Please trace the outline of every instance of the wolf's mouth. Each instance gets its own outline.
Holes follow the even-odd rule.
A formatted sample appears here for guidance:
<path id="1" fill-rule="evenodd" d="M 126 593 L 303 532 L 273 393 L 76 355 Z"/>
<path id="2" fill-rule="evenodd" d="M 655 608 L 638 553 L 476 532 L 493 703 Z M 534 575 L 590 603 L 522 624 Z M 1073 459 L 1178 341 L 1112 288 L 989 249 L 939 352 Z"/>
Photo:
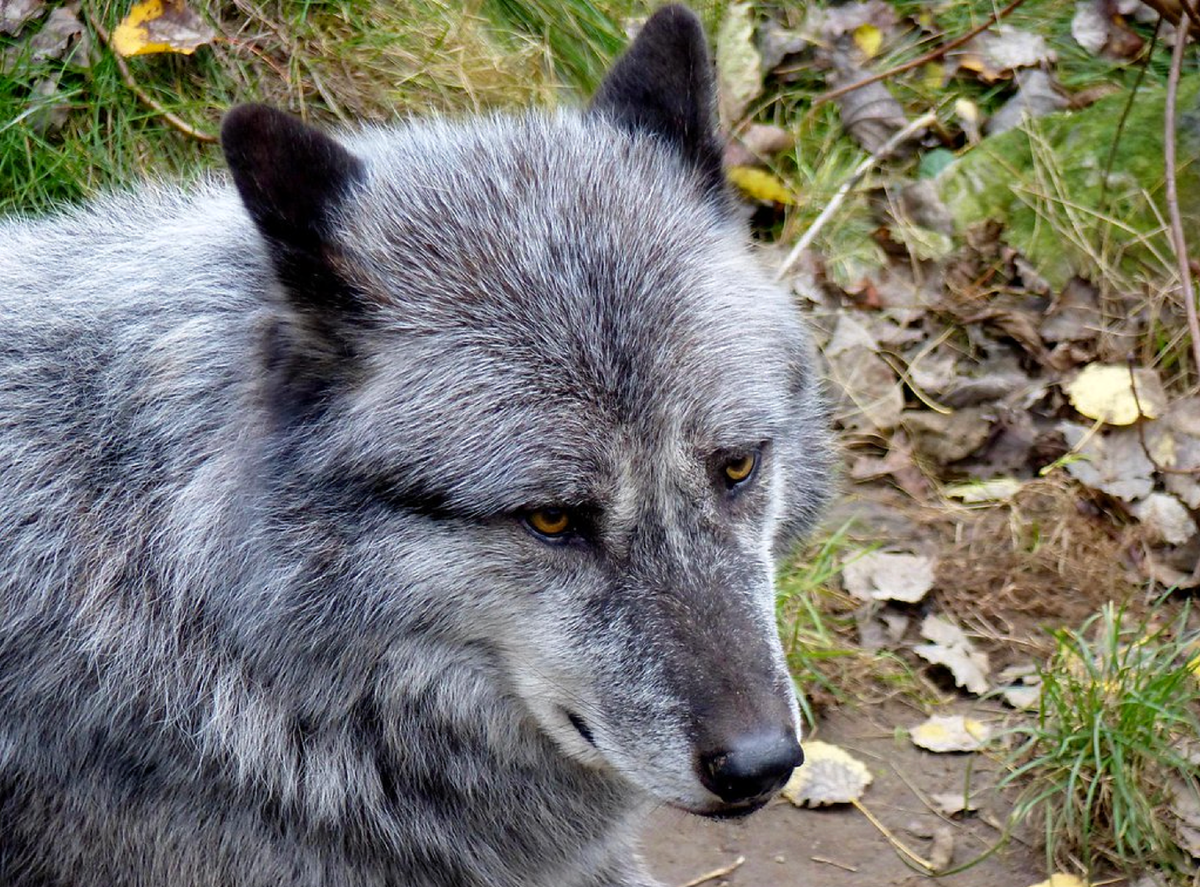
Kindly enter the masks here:
<path id="1" fill-rule="evenodd" d="M 585 741 L 587 741 L 593 748 L 597 748 L 594 736 L 591 730 L 579 715 L 571 711 L 563 709 L 568 719 Z"/>

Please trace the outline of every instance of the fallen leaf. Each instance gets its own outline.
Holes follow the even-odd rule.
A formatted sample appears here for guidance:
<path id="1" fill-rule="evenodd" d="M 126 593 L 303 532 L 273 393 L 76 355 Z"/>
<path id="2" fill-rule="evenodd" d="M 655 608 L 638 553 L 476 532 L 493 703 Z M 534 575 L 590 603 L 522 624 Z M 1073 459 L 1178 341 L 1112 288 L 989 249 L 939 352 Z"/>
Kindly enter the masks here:
<path id="1" fill-rule="evenodd" d="M 1070 280 L 1051 306 L 1040 326 L 1041 337 L 1048 342 L 1055 343 L 1066 341 L 1079 342 L 1094 340 L 1102 329 L 1103 316 L 1099 303 L 1099 292 L 1095 284 L 1078 277 Z"/>
<path id="2" fill-rule="evenodd" d="M 1076 4 L 1076 11 L 1071 23 L 1071 34 L 1078 44 L 1094 55 L 1100 53 L 1108 42 L 1110 22 L 1102 7 L 1104 0 L 1085 0 Z"/>
<path id="3" fill-rule="evenodd" d="M 14 45 L 5 53 L 4 63 L 0 67 L 8 71 L 16 58 L 23 58 L 30 62 L 38 62 L 50 59 L 59 59 L 77 68 L 85 69 L 91 65 L 91 43 L 87 33 L 74 11 L 65 6 L 52 9 L 41 29 L 28 40 L 28 45 L 23 47 Z"/>
<path id="4" fill-rule="evenodd" d="M 1013 708 L 1024 711 L 1033 711 L 1039 707 L 1041 695 L 1041 688 L 1039 684 L 1012 686 L 1001 691 L 1001 695 L 1005 702 Z"/>
<path id="5" fill-rule="evenodd" d="M 1068 445 L 1075 451 L 1075 456 L 1066 462 L 1066 471 L 1085 485 L 1129 502 L 1144 498 L 1152 492 L 1154 485 L 1152 477 L 1154 467 L 1144 450 L 1137 432 L 1131 429 L 1114 430 L 1104 434 L 1092 434 L 1091 429 L 1074 423 L 1064 422 L 1058 426 Z"/>
<path id="6" fill-rule="evenodd" d="M 1170 785 L 1171 795 L 1169 810 L 1173 818 L 1179 846 L 1193 857 L 1200 859 L 1200 786 L 1194 778 L 1186 781 L 1182 779 L 1173 778 Z"/>
<path id="7" fill-rule="evenodd" d="M 727 169 L 726 174 L 730 182 L 736 186 L 740 192 L 753 200 L 763 203 L 772 203 L 784 205 L 794 205 L 796 202 L 794 197 L 783 182 L 769 171 L 751 166 L 737 165 Z"/>
<path id="8" fill-rule="evenodd" d="M 752 155 L 765 160 L 790 149 L 795 146 L 795 138 L 789 131 L 777 126 L 762 124 L 753 124 L 738 136 L 740 141 Z"/>
<path id="9" fill-rule="evenodd" d="M 805 763 L 794 770 L 788 782 L 782 790 L 782 795 L 795 805 L 813 807 L 852 802 L 860 798 L 868 785 L 872 782 L 873 776 L 864 764 L 837 746 L 815 740 L 804 743 Z"/>
<path id="10" fill-rule="evenodd" d="M 1008 76 L 1018 68 L 1038 66 L 1056 61 L 1056 55 L 1042 35 L 1022 30 L 1006 24 L 1002 24 L 973 39 L 956 58 L 960 67 L 975 72 L 986 82 L 994 82 Z"/>
<path id="11" fill-rule="evenodd" d="M 942 825 L 935 830 L 928 854 L 928 860 L 933 871 L 938 872 L 948 869 L 952 865 L 955 845 L 955 834 L 954 829 L 946 825 Z"/>
<path id="12" fill-rule="evenodd" d="M 957 685 L 977 695 L 985 693 L 989 688 L 987 676 L 991 668 L 987 654 L 977 650 L 960 628 L 934 615 L 928 615 L 921 624 L 921 635 L 932 643 L 913 647 L 915 653 L 933 664 L 945 666 L 951 673 Z"/>
<path id="13" fill-rule="evenodd" d="M 848 593 L 861 600 L 898 601 L 908 603 L 918 602 L 924 598 L 934 583 L 936 562 L 933 558 L 911 554 L 883 552 L 871 552 L 855 558 L 847 563 L 843 571 L 843 579 Z"/>
<path id="14" fill-rule="evenodd" d="M 28 125 L 32 131 L 41 134 L 58 131 L 67 121 L 69 114 L 69 107 L 65 102 L 55 100 L 58 95 L 61 72 L 55 71 L 48 76 L 37 81 L 30 91 L 30 104 L 33 110 L 28 119 Z"/>
<path id="15" fill-rule="evenodd" d="M 1132 368 L 1118 364 L 1091 363 L 1087 366 L 1068 384 L 1064 386 L 1064 391 L 1074 408 L 1083 415 L 1113 425 L 1131 425 L 1141 417 L 1157 418 L 1166 411 L 1166 396 L 1157 372 L 1148 368 Z"/>
<path id="16" fill-rule="evenodd" d="M 786 29 L 769 17 L 759 28 L 758 45 L 763 73 L 774 71 L 789 56 L 798 54 L 805 50 L 810 44 L 809 40 L 802 34 L 796 31 Z"/>
<path id="17" fill-rule="evenodd" d="M 1014 72 L 1018 91 L 1003 104 L 989 120 L 985 129 L 988 136 L 997 135 L 1017 127 L 1027 119 L 1040 117 L 1063 110 L 1068 106 L 1069 102 L 1050 73 L 1040 69 L 1032 69 Z"/>
<path id="18" fill-rule="evenodd" d="M 754 41 L 754 24 L 751 4 L 747 2 L 735 2 L 728 6 L 718 28 L 716 39 L 716 63 L 719 86 L 719 111 L 722 122 L 729 130 L 744 117 L 748 107 L 763 91 L 762 60 Z"/>
<path id="19" fill-rule="evenodd" d="M 872 26 L 883 34 L 895 28 L 897 21 L 895 10 L 884 0 L 865 0 L 865 2 L 848 2 L 830 6 L 826 8 L 813 7 L 806 24 L 809 30 L 814 31 L 821 41 L 827 45 L 832 43 L 842 36 L 856 31 L 864 26 Z"/>
<path id="20" fill-rule="evenodd" d="M 860 346 L 841 351 L 828 357 L 830 369 L 830 381 L 834 389 L 840 393 L 834 407 L 834 417 L 841 426 L 849 430 L 886 431 L 895 428 L 899 421 L 904 405 L 903 391 L 890 365 L 871 349 Z"/>
<path id="21" fill-rule="evenodd" d="M 982 747 L 990 737 L 990 730 L 982 722 L 959 715 L 935 715 L 910 730 L 910 738 L 912 743 L 929 751 L 938 753 L 975 751 Z"/>
<path id="22" fill-rule="evenodd" d="M 836 99 L 844 129 L 868 152 L 875 152 L 909 122 L 903 108 L 882 82 L 875 82 L 840 96 Z M 844 53 L 835 53 L 833 59 L 836 75 L 832 80 L 837 85 L 854 82 L 863 78 L 866 73 L 849 60 Z M 913 139 L 919 139 L 925 132 L 913 134 Z"/>
<path id="23" fill-rule="evenodd" d="M 1081 879 L 1074 875 L 1065 873 L 1055 873 L 1047 880 L 1031 886 L 1034 887 L 1088 887 Z"/>
<path id="24" fill-rule="evenodd" d="M 865 59 L 870 59 L 877 55 L 882 45 L 883 39 L 883 32 L 876 26 L 869 23 L 864 23 L 853 30 L 853 40 Z"/>
<path id="25" fill-rule="evenodd" d="M 165 52 L 191 54 L 199 47 L 209 43 L 217 36 L 214 30 L 182 0 L 142 0 L 133 5 L 128 14 L 112 32 L 111 41 L 116 52 L 125 57 Z"/>
<path id="26" fill-rule="evenodd" d="M 1197 525 L 1181 502 L 1169 494 L 1155 492 L 1131 506 L 1131 512 L 1150 533 L 1152 541 L 1159 541 L 1174 545 L 1183 545 L 1197 533 Z"/>
<path id="27" fill-rule="evenodd" d="M 967 504 L 977 504 L 1008 501 L 1020 491 L 1023 485 L 1021 481 L 1008 477 L 1000 477 L 987 480 L 950 485 L 943 489 L 943 494 L 949 498 L 956 498 Z"/>
<path id="28" fill-rule="evenodd" d="M 45 4 L 45 0 L 0 0 L 0 32 L 15 36 L 19 34 L 25 24 L 41 15 Z"/>
<path id="29" fill-rule="evenodd" d="M 973 813 L 979 809 L 973 799 L 964 796 L 964 792 L 934 793 L 929 797 L 938 813 L 953 818 L 965 814 Z"/>
<path id="30" fill-rule="evenodd" d="M 969 407 L 948 413 L 935 412 L 931 410 L 907 410 L 902 415 L 903 424 L 910 433 L 917 451 L 941 466 L 965 459 L 986 442 L 991 433 L 990 411 L 983 407 Z"/>

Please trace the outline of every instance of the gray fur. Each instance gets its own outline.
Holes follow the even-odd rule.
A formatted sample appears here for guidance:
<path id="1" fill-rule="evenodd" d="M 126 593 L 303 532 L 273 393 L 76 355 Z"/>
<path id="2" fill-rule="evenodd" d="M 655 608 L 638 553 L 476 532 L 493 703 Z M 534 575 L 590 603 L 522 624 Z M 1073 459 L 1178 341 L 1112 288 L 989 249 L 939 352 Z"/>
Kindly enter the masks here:
<path id="1" fill-rule="evenodd" d="M 366 304 L 357 317 L 327 316 L 344 348 L 332 350 L 277 284 L 267 246 L 225 180 L 114 196 L 49 219 L 0 222 L 0 825 L 0 884 L 86 887 L 241 885 L 585 887 L 650 885 L 630 850 L 640 818 L 654 802 L 712 813 L 715 801 L 694 776 L 695 745 L 706 718 L 753 721 L 776 698 L 797 718 L 774 624 L 772 563 L 812 521 L 826 491 L 827 445 L 806 338 L 788 294 L 769 281 L 740 229 L 677 154 L 594 113 L 417 122 L 343 137 L 367 172 L 333 217 L 339 269 Z M 339 380 L 315 412 L 293 421 L 268 371 L 280 348 L 315 362 Z M 546 545 L 520 523 L 522 509 L 578 501 L 599 506 L 595 539 L 584 545 Z M 714 493 L 709 454 L 769 440 L 760 477 L 732 504 Z M 577 711 L 595 734 L 592 747 L 562 712 Z"/>

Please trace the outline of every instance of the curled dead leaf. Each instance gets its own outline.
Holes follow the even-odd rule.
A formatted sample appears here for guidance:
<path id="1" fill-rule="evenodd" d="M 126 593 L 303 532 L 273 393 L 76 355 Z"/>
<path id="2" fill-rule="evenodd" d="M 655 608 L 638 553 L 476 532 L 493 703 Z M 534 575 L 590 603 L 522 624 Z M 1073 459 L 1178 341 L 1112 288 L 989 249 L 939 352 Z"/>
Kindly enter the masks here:
<path id="1" fill-rule="evenodd" d="M 913 648 L 915 653 L 933 664 L 945 666 L 949 670 L 957 685 L 979 696 L 988 691 L 989 685 L 987 676 L 991 668 L 987 654 L 977 650 L 960 628 L 936 616 L 930 615 L 922 622 L 921 635 L 933 643 L 917 645 Z"/>
<path id="2" fill-rule="evenodd" d="M 812 807 L 851 802 L 859 799 L 874 777 L 863 763 L 839 747 L 816 740 L 804 743 L 805 761 L 804 765 L 796 769 L 782 791 L 783 796 L 795 805 Z"/>

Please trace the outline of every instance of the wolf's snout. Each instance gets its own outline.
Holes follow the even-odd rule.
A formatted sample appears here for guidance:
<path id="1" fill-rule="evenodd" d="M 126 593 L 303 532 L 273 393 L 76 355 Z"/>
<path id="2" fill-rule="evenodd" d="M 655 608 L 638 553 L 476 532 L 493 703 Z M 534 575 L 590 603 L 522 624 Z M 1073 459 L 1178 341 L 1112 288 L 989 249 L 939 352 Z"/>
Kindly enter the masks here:
<path id="1" fill-rule="evenodd" d="M 784 733 L 756 734 L 737 738 L 720 749 L 700 755 L 698 771 L 701 782 L 710 791 L 728 804 L 749 804 L 769 799 L 786 783 L 793 770 L 804 762 L 803 752 L 794 734 L 789 730 Z"/>

